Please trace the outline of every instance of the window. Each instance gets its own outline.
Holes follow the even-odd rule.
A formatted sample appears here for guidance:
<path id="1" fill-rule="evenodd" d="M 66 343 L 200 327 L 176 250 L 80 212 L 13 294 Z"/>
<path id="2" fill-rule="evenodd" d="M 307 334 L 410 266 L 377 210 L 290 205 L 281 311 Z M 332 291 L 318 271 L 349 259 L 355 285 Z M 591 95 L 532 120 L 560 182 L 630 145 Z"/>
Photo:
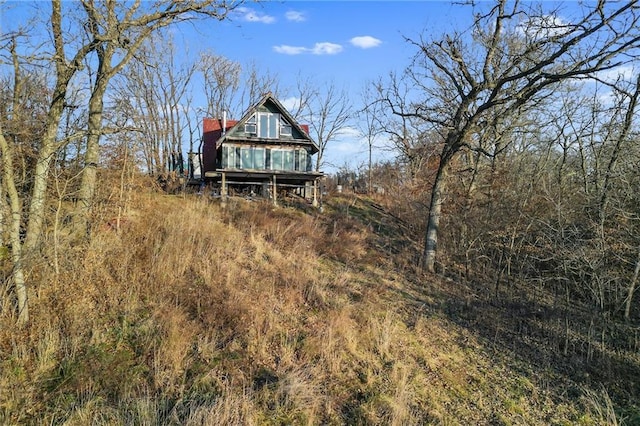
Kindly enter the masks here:
<path id="1" fill-rule="evenodd" d="M 254 167 L 256 169 L 265 169 L 265 148 L 253 148 L 253 153 L 254 159 L 253 157 Z"/>
<path id="2" fill-rule="evenodd" d="M 239 168 L 244 169 L 265 169 L 265 148 L 247 147 L 241 147 L 241 163 Z"/>
<path id="3" fill-rule="evenodd" d="M 270 158 L 270 169 L 273 170 L 283 170 L 283 150 L 279 149 L 271 149 Z"/>
<path id="4" fill-rule="evenodd" d="M 266 112 L 260 111 L 251 116 L 244 125 L 245 133 L 267 139 L 276 139 L 283 136 L 286 137 L 291 137 L 292 133 L 292 126 L 278 113 Z"/>
<path id="5" fill-rule="evenodd" d="M 301 171 L 309 171 L 308 164 L 307 166 L 307 161 L 308 155 L 306 150 L 304 149 L 300 149 L 296 151 L 297 156 L 296 161 L 296 170 Z"/>
<path id="6" fill-rule="evenodd" d="M 280 135 L 283 136 L 291 136 L 292 134 L 292 126 L 285 119 L 281 117 L 280 122 Z"/>
<path id="7" fill-rule="evenodd" d="M 241 169 L 253 169 L 254 167 L 254 161 L 253 154 L 251 148 L 241 148 Z"/>
<path id="8" fill-rule="evenodd" d="M 295 152 L 292 150 L 284 150 L 283 153 L 283 170 L 292 171 L 295 169 Z"/>
<path id="9" fill-rule="evenodd" d="M 236 150 L 234 146 L 223 145 L 222 150 L 222 168 L 235 168 L 236 164 L 236 155 L 235 157 Z"/>
<path id="10" fill-rule="evenodd" d="M 266 152 L 269 159 L 268 169 L 273 170 L 290 171 L 299 170 L 299 154 L 298 150 L 290 149 L 271 149 Z M 306 150 L 302 152 L 306 154 Z"/>
<path id="11" fill-rule="evenodd" d="M 257 134 L 256 118 L 253 114 L 247 121 L 245 124 L 245 132 L 253 135 Z"/>
<path id="12" fill-rule="evenodd" d="M 292 134 L 292 125 L 279 114 L 274 112 L 258 111 L 249 118 L 244 125 L 244 132 L 250 135 L 266 139 L 277 139 L 281 137 L 290 138 Z"/>
<path id="13" fill-rule="evenodd" d="M 259 137 L 263 138 L 267 138 L 274 139 L 278 137 L 278 122 L 279 114 L 264 112 L 258 112 L 258 129 Z"/>

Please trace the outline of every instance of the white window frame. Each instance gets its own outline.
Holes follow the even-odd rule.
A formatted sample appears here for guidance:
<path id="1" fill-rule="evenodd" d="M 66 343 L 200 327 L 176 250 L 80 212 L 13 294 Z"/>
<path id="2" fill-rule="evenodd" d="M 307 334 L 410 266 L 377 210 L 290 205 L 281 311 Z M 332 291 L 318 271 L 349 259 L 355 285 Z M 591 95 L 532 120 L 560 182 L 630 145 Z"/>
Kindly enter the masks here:
<path id="1" fill-rule="evenodd" d="M 245 127 L 245 133 L 249 133 L 251 135 L 257 135 L 258 127 L 257 129 L 256 118 L 256 114 L 253 114 L 247 121 L 245 124 L 244 129 Z"/>
<path id="2" fill-rule="evenodd" d="M 280 117 L 280 136 L 292 136 L 292 126 L 281 114 Z"/>

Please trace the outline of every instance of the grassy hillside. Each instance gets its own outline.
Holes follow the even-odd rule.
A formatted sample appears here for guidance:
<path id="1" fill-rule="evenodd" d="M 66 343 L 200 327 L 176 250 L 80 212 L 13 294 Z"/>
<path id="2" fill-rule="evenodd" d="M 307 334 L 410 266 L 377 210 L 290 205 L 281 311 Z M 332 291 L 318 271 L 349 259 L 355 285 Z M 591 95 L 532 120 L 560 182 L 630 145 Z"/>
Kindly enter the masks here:
<path id="1" fill-rule="evenodd" d="M 547 301 L 544 289 L 509 287 L 504 295 L 494 295 L 480 282 L 463 280 L 454 272 L 436 277 L 421 274 L 413 268 L 417 248 L 402 223 L 370 200 L 349 196 L 328 199 L 323 214 L 304 208 L 274 207 L 267 203 L 233 199 L 223 209 L 215 199 L 148 194 L 136 201 L 117 231 L 107 224 L 96 229 L 89 242 L 48 249 L 30 275 L 32 322 L 25 330 L 17 330 L 6 300 L 0 318 L 0 424 L 126 425 L 291 424 L 583 424 L 640 423 L 640 409 L 635 401 L 640 383 L 637 327 L 593 320 L 580 306 L 570 312 Z"/>

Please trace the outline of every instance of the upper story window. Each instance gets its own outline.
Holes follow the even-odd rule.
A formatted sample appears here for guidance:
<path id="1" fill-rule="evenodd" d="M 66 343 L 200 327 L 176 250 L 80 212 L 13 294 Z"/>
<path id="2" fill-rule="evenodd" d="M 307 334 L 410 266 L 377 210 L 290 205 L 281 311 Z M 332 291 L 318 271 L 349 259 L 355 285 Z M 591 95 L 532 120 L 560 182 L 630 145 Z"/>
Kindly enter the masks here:
<path id="1" fill-rule="evenodd" d="M 292 126 L 279 113 L 265 112 L 259 111 L 250 117 L 245 124 L 245 133 L 267 139 L 276 139 L 282 137 L 291 137 L 292 133 Z"/>
<path id="2" fill-rule="evenodd" d="M 286 121 L 282 116 L 280 119 L 280 135 L 284 137 L 284 136 L 288 136 L 288 137 L 292 136 L 292 128 L 291 124 Z"/>
<path id="3" fill-rule="evenodd" d="M 266 112 L 257 112 L 258 120 L 258 136 L 262 138 L 268 138 L 273 139 L 278 138 L 278 128 L 279 114 Z"/>
<path id="4" fill-rule="evenodd" d="M 255 114 L 249 118 L 245 124 L 245 132 L 254 135 L 258 134 L 257 133 L 256 117 Z"/>

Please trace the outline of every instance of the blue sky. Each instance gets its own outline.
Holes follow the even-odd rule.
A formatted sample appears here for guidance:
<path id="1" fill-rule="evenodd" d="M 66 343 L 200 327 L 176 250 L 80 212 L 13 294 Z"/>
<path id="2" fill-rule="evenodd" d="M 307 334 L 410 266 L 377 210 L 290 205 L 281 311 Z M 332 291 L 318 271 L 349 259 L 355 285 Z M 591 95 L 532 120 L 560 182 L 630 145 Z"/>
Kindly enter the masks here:
<path id="1" fill-rule="evenodd" d="M 269 1 L 260 3 L 247 3 L 233 14 L 230 21 L 212 24 L 207 30 L 181 30 L 182 38 L 190 50 L 209 49 L 230 59 L 243 63 L 254 61 L 258 67 L 277 74 L 283 86 L 294 85 L 298 76 L 310 78 L 319 85 L 333 81 L 337 87 L 347 89 L 354 103 L 358 102 L 363 85 L 386 75 L 393 70 L 400 71 L 408 64 L 416 49 L 405 41 L 405 37 L 416 38 L 422 33 L 437 34 L 462 26 L 470 20 L 471 8 L 463 8 L 444 1 L 300 1 L 284 2 Z M 325 169 L 332 170 L 345 164 L 355 166 L 366 161 L 367 145 L 355 135 L 355 131 L 351 129 L 329 145 L 326 156 L 327 162 Z M 382 158 L 391 154 L 380 149 L 375 157 Z"/>
<path id="2" fill-rule="evenodd" d="M 260 69 L 276 74 L 282 87 L 294 86 L 298 76 L 310 79 L 319 86 L 332 81 L 339 88 L 347 88 L 354 103 L 358 102 L 360 92 L 365 83 L 386 76 L 392 70 L 401 71 L 407 64 L 416 50 L 405 41 L 404 37 L 417 38 L 423 32 L 436 35 L 463 26 L 471 17 L 471 7 L 453 6 L 451 2 L 439 1 L 265 1 L 260 3 L 248 2 L 234 12 L 230 20 L 221 22 L 198 22 L 173 29 L 176 45 L 185 47 L 185 52 L 197 56 L 199 52 L 209 50 L 245 65 L 252 62 Z M 50 3 L 43 1 L 20 2 L 10 1 L 0 4 L 0 31 L 6 32 L 25 24 L 29 16 L 39 16 L 38 25 L 47 25 Z M 331 169 L 344 164 L 356 165 L 365 162 L 366 143 L 360 142 L 353 132 L 347 132 L 328 147 L 326 158 Z M 64 6 L 69 8 L 72 2 L 65 2 Z"/>
<path id="3" fill-rule="evenodd" d="M 206 46 L 227 57 L 242 62 L 250 59 L 275 71 L 283 77 L 304 73 L 319 79 L 333 79 L 337 82 L 351 85 L 386 73 L 389 69 L 403 67 L 412 51 L 403 39 L 403 35 L 414 36 L 427 27 L 442 25 L 442 15 L 450 13 L 451 7 L 449 2 L 339 1 L 309 1 L 281 2 L 269 1 L 261 3 L 248 3 L 232 15 L 232 21 L 211 25 L 210 32 L 193 37 L 200 46 Z"/>
<path id="4" fill-rule="evenodd" d="M 331 81 L 339 88 L 347 89 L 352 102 L 357 105 L 364 84 L 386 76 L 392 71 L 401 72 L 409 63 L 416 50 L 405 38 L 417 39 L 423 34 L 427 37 L 439 38 L 443 33 L 457 30 L 465 32 L 469 27 L 472 19 L 473 8 L 449 1 L 277 1 L 247 2 L 233 12 L 228 20 L 222 22 L 198 21 L 172 28 L 175 43 L 187 55 L 197 58 L 202 51 L 211 51 L 246 66 L 250 63 L 278 77 L 280 88 L 294 87 L 299 76 L 321 86 Z M 32 46 L 49 39 L 47 26 L 50 12 L 50 3 L 44 0 L 24 1 L 0 1 L 0 32 L 5 33 L 24 26 L 37 35 L 32 40 Z M 324 169 L 330 172 L 345 164 L 353 167 L 365 163 L 367 146 L 350 128 L 337 140 L 330 143 L 325 156 L 328 163 Z M 550 2 L 542 2 L 548 8 L 561 7 L 561 13 L 574 11 L 580 7 L 576 2 Z M 195 109 L 204 107 L 207 102 L 195 93 Z M 393 156 L 388 151 L 378 150 L 376 159 L 388 159 Z M 63 6 L 68 11 L 78 7 L 73 1 L 64 1 Z M 478 6 L 487 6 L 493 3 L 479 0 Z M 289 99 L 281 99 L 286 106 Z"/>

